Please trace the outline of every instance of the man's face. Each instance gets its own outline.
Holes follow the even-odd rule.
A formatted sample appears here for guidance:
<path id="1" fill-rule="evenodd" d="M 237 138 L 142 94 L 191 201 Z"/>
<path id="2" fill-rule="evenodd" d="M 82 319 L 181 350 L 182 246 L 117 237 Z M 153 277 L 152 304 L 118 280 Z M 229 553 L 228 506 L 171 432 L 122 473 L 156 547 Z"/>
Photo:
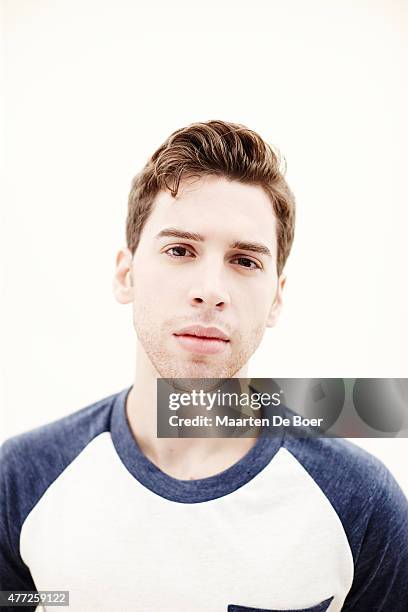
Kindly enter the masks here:
<path id="1" fill-rule="evenodd" d="M 129 250 L 125 249 L 118 254 L 116 277 L 116 298 L 123 303 L 132 302 L 134 326 L 142 348 L 159 375 L 164 378 L 230 378 L 243 368 L 260 343 L 266 327 L 275 324 L 281 305 L 281 293 L 286 279 L 278 279 L 276 267 L 277 257 L 276 222 L 270 199 L 261 187 L 245 184 L 214 176 L 207 176 L 199 179 L 182 181 L 176 198 L 163 191 L 156 196 L 151 213 L 142 231 L 139 244 L 132 259 Z"/>

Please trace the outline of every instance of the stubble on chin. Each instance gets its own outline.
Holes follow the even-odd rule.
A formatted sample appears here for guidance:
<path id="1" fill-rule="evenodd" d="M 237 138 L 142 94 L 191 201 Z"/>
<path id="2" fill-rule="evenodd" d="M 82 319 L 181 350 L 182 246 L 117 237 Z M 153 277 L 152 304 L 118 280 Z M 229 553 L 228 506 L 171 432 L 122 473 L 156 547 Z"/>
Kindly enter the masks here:
<path id="1" fill-rule="evenodd" d="M 234 335 L 227 355 L 196 355 L 187 352 L 184 354 L 170 348 L 172 340 L 172 330 L 177 329 L 179 325 L 167 322 L 160 330 L 150 320 L 149 314 L 146 312 L 134 314 L 134 326 L 141 345 L 150 362 L 161 378 L 187 378 L 191 379 L 204 378 L 232 378 L 249 360 L 261 342 L 266 325 L 260 325 L 253 329 L 245 336 L 239 333 Z"/>

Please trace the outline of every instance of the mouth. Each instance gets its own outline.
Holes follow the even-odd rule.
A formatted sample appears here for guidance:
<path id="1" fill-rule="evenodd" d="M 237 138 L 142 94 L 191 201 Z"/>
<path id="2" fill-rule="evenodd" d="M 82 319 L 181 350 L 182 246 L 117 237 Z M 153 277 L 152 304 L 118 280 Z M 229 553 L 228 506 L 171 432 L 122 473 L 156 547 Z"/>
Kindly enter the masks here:
<path id="1" fill-rule="evenodd" d="M 173 334 L 177 342 L 181 347 L 189 352 L 199 354 L 217 354 L 226 350 L 229 344 L 230 340 L 227 334 L 218 328 L 214 327 L 207 327 L 195 325 L 184 328 L 178 331 Z"/>

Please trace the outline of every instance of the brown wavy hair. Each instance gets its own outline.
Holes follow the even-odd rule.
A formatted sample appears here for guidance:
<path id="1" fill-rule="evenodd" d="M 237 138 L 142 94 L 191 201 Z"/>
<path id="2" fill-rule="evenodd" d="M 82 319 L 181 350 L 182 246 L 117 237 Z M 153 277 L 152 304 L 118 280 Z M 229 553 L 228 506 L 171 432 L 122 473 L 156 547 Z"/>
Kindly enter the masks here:
<path id="1" fill-rule="evenodd" d="M 279 277 L 285 264 L 293 242 L 295 221 L 295 199 L 284 177 L 286 169 L 279 152 L 268 144 L 255 132 L 242 125 L 218 120 L 212 120 L 204 123 L 194 123 L 172 133 L 151 157 L 143 168 L 133 179 L 128 201 L 128 212 L 126 222 L 126 235 L 127 245 L 133 256 L 138 245 L 143 227 L 151 211 L 155 196 L 162 190 L 167 190 L 176 197 L 181 179 L 206 175 L 217 175 L 245 183 L 262 186 L 269 196 L 277 219 L 277 270 Z"/>

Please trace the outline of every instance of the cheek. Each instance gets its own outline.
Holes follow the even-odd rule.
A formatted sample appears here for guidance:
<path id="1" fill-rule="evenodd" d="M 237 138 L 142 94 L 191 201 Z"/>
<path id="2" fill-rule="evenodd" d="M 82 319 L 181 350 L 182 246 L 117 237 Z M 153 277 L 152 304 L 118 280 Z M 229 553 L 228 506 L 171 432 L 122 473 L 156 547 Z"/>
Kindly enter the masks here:
<path id="1" fill-rule="evenodd" d="M 179 301 L 179 295 L 180 291 L 176 283 L 170 282 L 169 275 L 159 279 L 155 274 L 149 274 L 137 278 L 134 284 L 133 318 L 136 329 L 139 333 L 145 336 L 151 336 L 162 333 L 168 319 L 179 313 L 180 308 L 176 308 Z"/>
<path id="2" fill-rule="evenodd" d="M 237 296 L 236 303 L 240 305 L 239 309 L 241 321 L 247 329 L 254 329 L 264 328 L 275 296 L 272 280 L 271 284 L 266 287 L 264 282 L 258 286 L 254 286 Z"/>
<path id="3" fill-rule="evenodd" d="M 134 268 L 133 273 L 135 293 L 135 299 L 143 299 L 144 302 L 149 302 L 153 303 L 159 300 L 163 300 L 167 301 L 173 299 L 177 292 L 180 292 L 180 279 L 175 276 L 171 269 L 165 265 L 166 260 L 162 259 L 163 255 L 159 255 L 156 253 L 146 253 L 140 250 L 139 257 L 134 259 Z"/>

